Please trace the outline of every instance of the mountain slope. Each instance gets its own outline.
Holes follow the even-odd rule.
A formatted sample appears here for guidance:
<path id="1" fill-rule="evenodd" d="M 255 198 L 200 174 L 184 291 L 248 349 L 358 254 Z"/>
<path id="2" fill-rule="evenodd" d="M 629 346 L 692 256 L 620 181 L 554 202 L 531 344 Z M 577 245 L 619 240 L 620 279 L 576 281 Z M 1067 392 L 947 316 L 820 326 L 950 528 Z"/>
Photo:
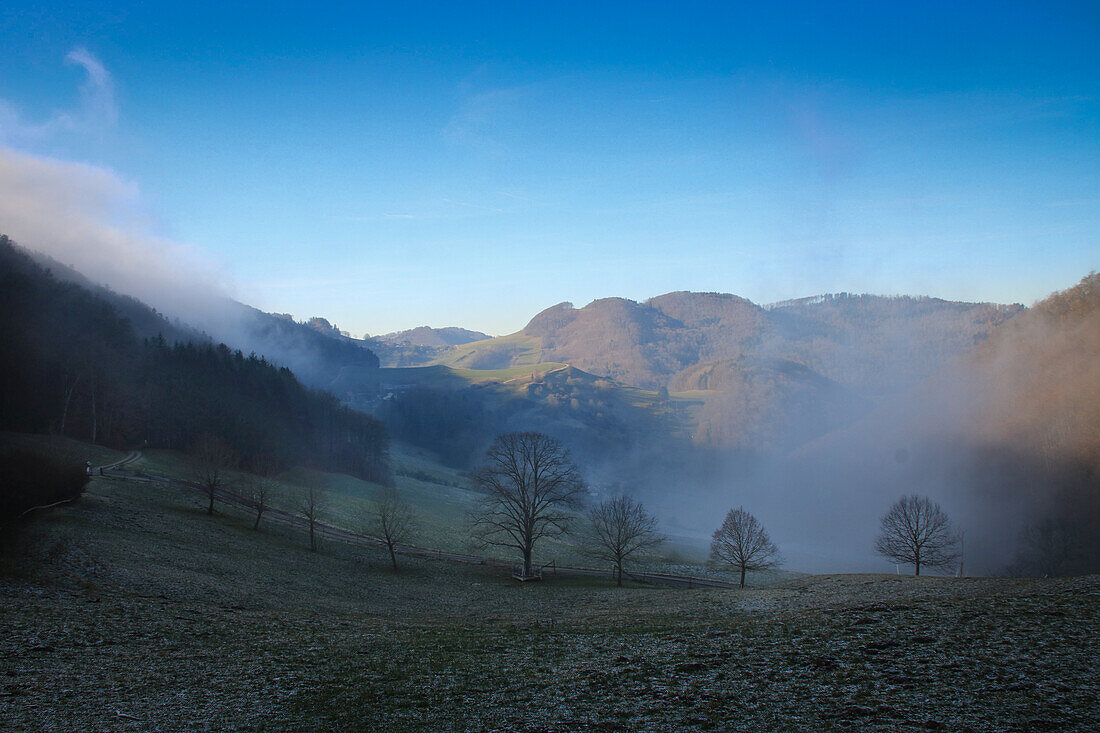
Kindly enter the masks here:
<path id="1" fill-rule="evenodd" d="M 290 368 L 301 380 L 314 387 L 325 389 L 344 367 L 378 368 L 379 358 L 361 341 L 338 335 L 334 336 L 321 332 L 307 324 L 294 321 L 290 316 L 267 313 L 230 299 L 207 304 L 193 311 L 192 321 L 215 339 L 245 351 L 257 354 L 272 362 Z"/>
<path id="2" fill-rule="evenodd" d="M 297 323 L 288 315 L 270 314 L 228 298 L 199 298 L 185 316 L 186 324 L 177 317 L 171 320 L 134 298 L 116 293 L 89 281 L 84 275 L 40 253 L 20 250 L 27 257 L 47 269 L 59 281 L 72 283 L 95 293 L 101 299 L 107 302 L 129 321 L 136 335 L 142 338 L 162 336 L 169 342 L 222 342 L 247 354 L 253 353 L 273 363 L 290 368 L 299 379 L 314 387 L 325 389 L 344 367 L 378 368 L 380 362 L 365 342 L 344 336 L 323 319 L 313 319 L 329 326 L 321 329 L 315 322 Z"/>
<path id="3" fill-rule="evenodd" d="M 0 429 L 77 436 L 114 447 L 144 445 L 187 449 L 207 433 L 223 439 L 246 463 L 281 465 L 313 463 L 376 479 L 386 479 L 386 435 L 379 421 L 341 405 L 331 394 L 309 390 L 286 368 L 209 341 L 169 343 L 164 337 L 140 338 L 131 323 L 99 289 L 90 290 L 74 282 L 59 280 L 5 238 L 0 236 L 0 347 L 7 356 L 0 365 Z M 164 319 L 135 300 L 125 300 L 127 312 L 150 324 Z"/>
<path id="4" fill-rule="evenodd" d="M 522 333 L 539 341 L 543 360 L 567 362 L 591 372 L 650 389 L 666 386 L 683 370 L 717 359 L 775 359 L 799 363 L 834 381 L 871 394 L 894 391 L 936 372 L 948 358 L 968 352 L 997 326 L 1021 310 L 1020 306 L 949 302 L 928 298 L 837 295 L 766 309 L 730 294 L 677 292 L 639 303 L 623 299 L 600 299 L 579 310 L 562 303 L 535 316 Z"/>
<path id="5" fill-rule="evenodd" d="M 1100 378 L 1100 278 L 1093 273 L 1076 286 L 1059 292 L 996 328 L 980 346 L 908 391 L 883 400 L 862 418 L 805 445 L 769 476 L 766 485 L 811 486 L 818 497 L 845 497 L 841 505 L 814 507 L 817 514 L 835 515 L 839 527 L 854 516 L 870 527 L 894 497 L 907 493 L 925 494 L 942 503 L 965 534 L 969 566 L 984 572 L 1014 571 L 1035 574 L 1094 572 L 1100 565 Z"/>
<path id="6" fill-rule="evenodd" d="M 687 394 L 696 405 L 680 423 L 699 443 L 755 451 L 792 448 L 854 421 L 877 399 L 904 392 L 987 338 L 992 331 L 1021 311 L 1022 306 L 949 302 L 931 298 L 828 295 L 764 307 L 730 294 L 673 292 L 640 303 L 622 298 L 601 299 L 579 309 L 565 302 L 538 313 L 519 333 L 449 347 L 405 346 L 401 354 L 387 353 L 387 363 L 398 365 L 434 364 L 469 370 L 496 371 L 552 363 L 566 364 L 620 386 Z"/>

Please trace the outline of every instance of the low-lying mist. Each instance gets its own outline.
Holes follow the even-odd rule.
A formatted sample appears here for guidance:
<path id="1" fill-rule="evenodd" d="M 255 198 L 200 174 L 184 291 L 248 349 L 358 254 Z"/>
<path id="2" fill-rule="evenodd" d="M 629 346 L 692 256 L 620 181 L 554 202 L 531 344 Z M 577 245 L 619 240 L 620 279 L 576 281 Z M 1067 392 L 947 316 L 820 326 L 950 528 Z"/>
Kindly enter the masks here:
<path id="1" fill-rule="evenodd" d="M 988 341 L 907 391 L 865 406 L 852 402 L 850 411 L 833 417 L 847 424 L 798 447 L 745 454 L 713 450 L 691 463 L 643 472 L 646 501 L 673 526 L 705 537 L 728 508 L 743 505 L 761 519 L 783 551 L 790 569 L 812 571 L 893 571 L 894 565 L 872 553 L 880 517 L 904 494 L 922 494 L 943 505 L 963 537 L 965 574 L 1036 573 L 1056 566 L 1060 572 L 1095 571 L 1100 564 L 1097 529 L 1100 523 L 1100 287 L 1094 274 L 1074 288 L 1055 295 L 999 327 Z M 1050 558 L 1028 537 L 1045 524 L 1069 538 L 1063 557 Z M 820 401 L 786 414 L 788 435 L 801 435 L 805 414 L 823 406 Z"/>

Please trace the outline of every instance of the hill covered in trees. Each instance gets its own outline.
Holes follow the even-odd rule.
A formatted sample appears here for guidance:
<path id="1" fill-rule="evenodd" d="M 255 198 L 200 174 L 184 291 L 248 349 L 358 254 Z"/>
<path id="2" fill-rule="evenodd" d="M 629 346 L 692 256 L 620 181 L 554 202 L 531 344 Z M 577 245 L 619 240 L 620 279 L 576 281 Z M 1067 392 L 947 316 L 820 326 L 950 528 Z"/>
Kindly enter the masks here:
<path id="1" fill-rule="evenodd" d="M 766 307 L 729 294 L 675 292 L 640 303 L 618 298 L 598 300 L 578 310 L 565 303 L 540 313 L 522 331 L 540 342 L 542 360 L 567 362 L 599 375 L 646 388 L 706 389 L 710 386 L 697 382 L 698 366 L 710 362 L 748 360 L 765 366 L 768 361 L 797 363 L 836 383 L 857 388 L 871 395 L 895 391 L 935 372 L 951 357 L 967 352 L 1022 307 L 977 303 L 957 303 L 922 297 L 892 297 L 840 294 Z"/>
<path id="2" fill-rule="evenodd" d="M 136 335 L 142 338 L 161 335 L 170 343 L 181 341 L 225 343 L 246 353 L 254 353 L 275 364 L 290 368 L 298 378 L 312 387 L 326 389 L 342 368 L 378 368 L 379 360 L 364 341 L 348 337 L 321 317 L 302 323 L 295 321 L 290 315 L 267 313 L 229 298 L 205 295 L 195 297 L 186 313 L 177 313 L 170 317 L 129 296 L 121 295 L 88 280 L 83 274 L 40 253 L 25 251 L 26 255 L 58 280 L 78 285 L 111 304 L 130 323 Z"/>
<path id="3" fill-rule="evenodd" d="M 364 337 L 364 341 L 379 357 L 386 366 L 396 367 L 425 365 L 434 361 L 456 347 L 490 338 L 487 334 L 456 327 L 449 327 L 438 329 L 424 326 L 413 329 L 370 337 Z"/>
<path id="4" fill-rule="evenodd" d="M 426 326 L 421 326 L 416 328 L 374 337 L 374 339 L 394 344 L 406 344 L 414 346 L 427 346 L 431 347 L 454 346 L 489 339 L 490 335 L 480 332 L 454 327 L 434 328 Z"/>
<path id="5" fill-rule="evenodd" d="M 112 446 L 148 445 L 187 449 L 203 434 L 216 434 L 230 443 L 247 465 L 264 463 L 278 468 L 304 462 L 376 480 L 386 479 L 386 435 L 380 421 L 340 404 L 331 394 L 308 389 L 288 368 L 207 340 L 184 340 L 191 333 L 131 299 L 109 298 L 74 281 L 58 279 L 3 236 L 0 240 L 0 345 L 7 356 L 0 371 L 0 429 L 30 432 L 54 432 Z"/>

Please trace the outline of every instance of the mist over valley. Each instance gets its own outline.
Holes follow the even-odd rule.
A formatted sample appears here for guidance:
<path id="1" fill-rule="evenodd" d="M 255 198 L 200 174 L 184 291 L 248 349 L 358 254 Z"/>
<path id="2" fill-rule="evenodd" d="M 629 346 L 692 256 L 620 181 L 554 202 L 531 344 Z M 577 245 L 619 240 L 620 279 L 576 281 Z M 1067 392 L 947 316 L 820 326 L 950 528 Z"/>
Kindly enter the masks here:
<path id="1" fill-rule="evenodd" d="M 1086 731 L 1100 717 L 1100 88 L 1097 8 L 1084 2 L 923 4 L 597 3 L 83 4 L 10 1 L 0 13 L 0 629 L 0 729 L 18 731 L 335 731 L 572 733 L 582 731 Z"/>
<path id="2" fill-rule="evenodd" d="M 1032 306 L 951 302 L 919 296 L 824 295 L 762 306 L 730 294 L 677 292 L 639 302 L 618 298 L 599 300 L 579 309 L 565 302 L 535 315 L 521 332 L 497 338 L 459 328 L 422 328 L 383 337 L 353 338 L 319 316 L 302 322 L 221 298 L 193 311 L 161 316 L 139 302 L 105 290 L 45 256 L 37 258 L 52 274 L 111 303 L 139 338 L 217 344 L 287 367 L 308 386 L 329 391 L 350 408 L 375 416 L 392 439 L 430 451 L 456 469 L 473 469 L 496 434 L 537 430 L 561 440 L 583 466 L 595 498 L 624 493 L 645 502 L 677 537 L 703 551 L 713 530 L 711 519 L 727 505 L 752 505 L 785 548 L 788 568 L 812 572 L 886 569 L 871 550 L 877 519 L 898 494 L 925 494 L 948 507 L 970 539 L 966 560 L 969 571 L 986 575 L 1026 569 L 1021 537 L 1038 521 L 1056 521 L 1075 537 L 1076 551 L 1066 568 L 1089 569 L 1097 556 L 1095 469 L 1099 450 L 1083 428 L 1097 420 L 1094 323 L 1096 316 L 1095 275 Z M 9 309 L 13 330 L 32 322 Z M 72 326 L 58 322 L 38 326 L 58 333 Z M 8 245 L 12 262 L 30 255 Z"/>

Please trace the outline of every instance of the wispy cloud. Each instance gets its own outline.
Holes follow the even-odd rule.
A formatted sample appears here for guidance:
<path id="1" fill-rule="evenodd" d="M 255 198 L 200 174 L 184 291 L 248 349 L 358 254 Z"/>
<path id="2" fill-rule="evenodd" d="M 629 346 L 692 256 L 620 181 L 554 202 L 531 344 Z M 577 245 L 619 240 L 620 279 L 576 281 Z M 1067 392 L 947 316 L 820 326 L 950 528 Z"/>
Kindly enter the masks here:
<path id="1" fill-rule="evenodd" d="M 527 85 L 494 89 L 461 96 L 454 112 L 442 130 L 443 137 L 451 142 L 473 146 L 492 153 L 503 153 L 506 148 L 506 140 L 517 117 L 523 115 L 536 85 Z"/>
<path id="2" fill-rule="evenodd" d="M 15 103 L 0 98 L 0 141 L 9 144 L 32 144 L 49 139 L 59 134 L 93 134 L 112 127 L 117 123 L 118 112 L 112 75 L 96 56 L 83 47 L 76 47 L 65 56 L 66 63 L 79 65 L 87 75 L 79 90 L 79 104 L 72 110 L 57 110 L 46 120 L 35 122 L 25 120 Z"/>

